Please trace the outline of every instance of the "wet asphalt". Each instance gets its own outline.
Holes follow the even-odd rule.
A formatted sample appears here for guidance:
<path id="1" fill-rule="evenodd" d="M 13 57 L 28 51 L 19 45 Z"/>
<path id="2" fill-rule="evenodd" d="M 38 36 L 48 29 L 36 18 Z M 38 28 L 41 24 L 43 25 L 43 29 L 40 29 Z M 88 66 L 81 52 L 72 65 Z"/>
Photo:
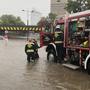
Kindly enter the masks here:
<path id="1" fill-rule="evenodd" d="M 46 59 L 46 56 L 45 47 L 40 48 L 39 51 L 40 58 L 34 62 L 32 61 L 31 63 L 27 63 L 26 56 L 25 51 L 24 53 L 24 48 L 26 41 L 24 40 L 9 40 L 9 41 L 6 46 L 5 42 L 2 40 L 0 40 L 0 90 L 90 90 L 90 77 L 85 71 L 81 70 L 75 70 L 69 69 L 65 67 L 58 63 L 55 63 L 51 61 L 48 62 Z"/>

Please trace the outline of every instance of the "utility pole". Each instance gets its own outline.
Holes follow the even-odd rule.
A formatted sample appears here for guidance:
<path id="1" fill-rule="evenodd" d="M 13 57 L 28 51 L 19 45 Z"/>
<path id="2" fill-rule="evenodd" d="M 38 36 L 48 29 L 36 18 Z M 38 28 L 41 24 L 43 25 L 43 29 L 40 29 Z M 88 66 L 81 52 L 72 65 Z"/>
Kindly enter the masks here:
<path id="1" fill-rule="evenodd" d="M 27 16 L 27 27 L 29 24 L 29 12 L 31 11 L 27 10 L 21 10 L 25 12 L 26 12 Z M 29 34 L 29 30 L 27 30 L 27 42 L 28 40 Z"/>

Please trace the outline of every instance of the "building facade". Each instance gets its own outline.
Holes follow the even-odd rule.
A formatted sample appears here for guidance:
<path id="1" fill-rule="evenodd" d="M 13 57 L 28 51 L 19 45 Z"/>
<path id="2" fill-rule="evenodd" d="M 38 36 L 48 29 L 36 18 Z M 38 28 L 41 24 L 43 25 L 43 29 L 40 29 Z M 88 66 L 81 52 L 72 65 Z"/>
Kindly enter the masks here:
<path id="1" fill-rule="evenodd" d="M 66 10 L 64 9 L 67 2 L 67 0 L 51 0 L 51 10 L 50 8 L 51 12 L 52 13 L 53 13 L 57 15 L 59 17 L 61 17 L 66 14 Z"/>

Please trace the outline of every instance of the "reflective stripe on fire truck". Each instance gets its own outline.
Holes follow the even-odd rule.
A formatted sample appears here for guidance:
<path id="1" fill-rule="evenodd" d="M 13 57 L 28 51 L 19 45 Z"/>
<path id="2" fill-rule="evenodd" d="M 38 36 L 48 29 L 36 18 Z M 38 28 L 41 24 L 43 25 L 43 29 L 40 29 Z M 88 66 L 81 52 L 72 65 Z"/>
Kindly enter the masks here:
<path id="1" fill-rule="evenodd" d="M 56 55 L 57 57 L 57 53 L 56 46 L 54 43 L 50 43 L 52 46 L 53 44 L 54 50 L 55 48 Z"/>
<path id="2" fill-rule="evenodd" d="M 86 58 L 84 62 L 84 69 L 87 69 L 87 63 L 90 58 L 90 53 Z"/>

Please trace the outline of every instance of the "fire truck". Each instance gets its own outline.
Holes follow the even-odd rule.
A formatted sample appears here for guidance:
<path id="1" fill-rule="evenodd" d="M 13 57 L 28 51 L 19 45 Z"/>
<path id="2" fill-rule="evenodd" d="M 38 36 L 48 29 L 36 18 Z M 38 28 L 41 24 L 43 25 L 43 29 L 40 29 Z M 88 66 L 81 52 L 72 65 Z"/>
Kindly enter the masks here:
<path id="1" fill-rule="evenodd" d="M 66 59 L 66 64 L 69 64 L 66 66 L 70 65 L 74 65 L 75 67 L 75 65 L 80 67 L 84 67 L 85 71 L 86 69 L 89 75 L 90 73 L 90 10 L 86 10 L 86 11 L 76 13 L 65 15 L 65 17 L 61 19 L 57 20 L 56 29 L 59 25 L 60 30 L 64 31 L 63 32 L 63 47 L 65 48 L 65 52 L 63 53 L 65 53 L 64 58 L 66 58 L 65 61 Z M 47 59 L 49 60 L 53 60 L 58 59 L 55 57 L 61 57 L 58 53 L 56 47 L 57 49 L 56 44 L 57 43 L 52 43 L 52 42 L 46 47 L 50 49 L 47 50 Z M 55 28 L 54 31 L 55 29 L 54 34 L 55 42 L 60 42 L 60 40 L 56 38 L 58 38 L 60 34 L 60 31 L 57 31 Z"/>

